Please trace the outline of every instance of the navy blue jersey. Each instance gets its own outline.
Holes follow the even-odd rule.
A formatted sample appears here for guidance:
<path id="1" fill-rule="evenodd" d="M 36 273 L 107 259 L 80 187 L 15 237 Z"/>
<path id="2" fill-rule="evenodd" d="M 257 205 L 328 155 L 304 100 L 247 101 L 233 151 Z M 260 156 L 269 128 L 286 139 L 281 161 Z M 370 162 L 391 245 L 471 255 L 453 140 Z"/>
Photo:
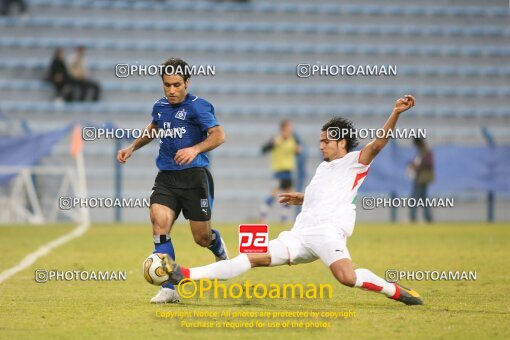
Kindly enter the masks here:
<path id="1" fill-rule="evenodd" d="M 154 104 L 152 115 L 152 123 L 158 127 L 159 131 L 163 136 L 160 140 L 160 147 L 159 154 L 156 160 L 157 167 L 161 170 L 179 170 L 196 167 L 206 167 L 210 164 L 206 153 L 200 153 L 191 163 L 180 166 L 174 160 L 175 155 L 178 150 L 196 145 L 206 139 L 207 135 L 207 130 L 219 124 L 216 119 L 213 105 L 206 101 L 191 94 L 187 94 L 186 98 L 182 103 L 175 105 L 170 104 L 165 96 Z"/>

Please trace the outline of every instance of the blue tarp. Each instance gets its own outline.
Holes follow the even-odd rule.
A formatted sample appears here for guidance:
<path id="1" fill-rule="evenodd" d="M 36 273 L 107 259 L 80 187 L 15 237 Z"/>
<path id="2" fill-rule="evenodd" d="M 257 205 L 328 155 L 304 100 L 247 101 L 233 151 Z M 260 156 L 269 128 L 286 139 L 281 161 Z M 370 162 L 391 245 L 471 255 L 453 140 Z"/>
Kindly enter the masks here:
<path id="1" fill-rule="evenodd" d="M 23 136 L 9 137 L 0 137 L 0 166 L 32 166 L 37 164 L 46 156 L 50 153 L 53 148 L 61 139 L 63 137 L 70 133 L 72 129 L 72 125 L 60 129 L 42 133 L 31 133 Z M 0 185 L 4 185 L 10 181 L 15 174 L 10 175 L 0 175 Z"/>

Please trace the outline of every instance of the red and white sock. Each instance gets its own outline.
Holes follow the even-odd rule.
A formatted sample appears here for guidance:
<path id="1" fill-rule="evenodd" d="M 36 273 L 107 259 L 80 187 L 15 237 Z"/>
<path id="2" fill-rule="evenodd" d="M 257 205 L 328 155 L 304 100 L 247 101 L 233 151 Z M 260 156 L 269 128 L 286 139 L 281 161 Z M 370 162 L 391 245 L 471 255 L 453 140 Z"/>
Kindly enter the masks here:
<path id="1" fill-rule="evenodd" d="M 355 287 L 363 289 L 381 293 L 392 299 L 397 299 L 400 295 L 400 290 L 396 284 L 388 282 L 374 274 L 374 273 L 367 269 L 356 269 L 355 271 L 357 279 L 356 280 Z"/>

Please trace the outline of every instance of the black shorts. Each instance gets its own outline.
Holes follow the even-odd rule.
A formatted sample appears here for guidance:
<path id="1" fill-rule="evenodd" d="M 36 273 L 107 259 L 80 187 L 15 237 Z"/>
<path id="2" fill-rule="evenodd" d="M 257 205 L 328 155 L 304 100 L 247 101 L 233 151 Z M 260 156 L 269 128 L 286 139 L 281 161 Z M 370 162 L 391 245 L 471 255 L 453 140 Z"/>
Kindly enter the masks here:
<path id="1" fill-rule="evenodd" d="M 214 197 L 214 186 L 213 179 L 209 171 L 205 168 L 188 168 L 190 169 L 172 171 L 160 170 L 156 178 L 150 199 L 150 205 L 155 203 L 167 206 L 175 212 L 177 218 L 182 210 L 184 218 L 195 221 L 210 221 Z"/>
<path id="2" fill-rule="evenodd" d="M 278 180 L 279 182 L 279 189 L 282 190 L 287 190 L 291 189 L 293 185 L 292 178 L 292 173 L 289 171 L 280 171 L 274 173 L 274 178 Z"/>

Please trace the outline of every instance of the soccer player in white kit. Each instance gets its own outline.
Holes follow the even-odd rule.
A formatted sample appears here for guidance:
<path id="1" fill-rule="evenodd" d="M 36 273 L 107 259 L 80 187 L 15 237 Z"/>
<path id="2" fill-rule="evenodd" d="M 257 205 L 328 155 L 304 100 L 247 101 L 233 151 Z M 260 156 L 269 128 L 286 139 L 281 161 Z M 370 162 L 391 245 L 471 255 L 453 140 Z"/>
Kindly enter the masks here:
<path id="1" fill-rule="evenodd" d="M 297 217 L 292 230 L 281 232 L 278 238 L 270 241 L 268 254 L 241 254 L 231 260 L 221 261 L 201 267 L 187 268 L 177 264 L 167 256 L 163 262 L 163 266 L 169 275 L 172 283 L 177 284 L 184 279 L 230 279 L 247 271 L 253 267 L 308 263 L 319 259 L 329 268 L 336 279 L 344 285 L 381 293 L 389 298 L 411 305 L 419 305 L 423 303 L 418 293 L 395 283 L 388 282 L 366 269 L 354 269 L 346 243 L 347 239 L 353 232 L 356 214 L 355 207 L 357 192 L 368 172 L 373 160 L 390 139 L 384 137 L 375 139 L 369 143 L 360 151 L 351 151 L 358 145 L 353 124 L 349 120 L 338 117 L 332 119 L 321 128 L 320 147 L 324 160 L 318 167 L 314 176 L 304 193 L 280 193 L 280 202 L 289 205 L 302 205 L 302 211 Z M 416 102 L 412 96 L 407 95 L 396 101 L 395 107 L 382 129 L 387 132 L 394 128 L 400 114 L 414 106 Z"/>

